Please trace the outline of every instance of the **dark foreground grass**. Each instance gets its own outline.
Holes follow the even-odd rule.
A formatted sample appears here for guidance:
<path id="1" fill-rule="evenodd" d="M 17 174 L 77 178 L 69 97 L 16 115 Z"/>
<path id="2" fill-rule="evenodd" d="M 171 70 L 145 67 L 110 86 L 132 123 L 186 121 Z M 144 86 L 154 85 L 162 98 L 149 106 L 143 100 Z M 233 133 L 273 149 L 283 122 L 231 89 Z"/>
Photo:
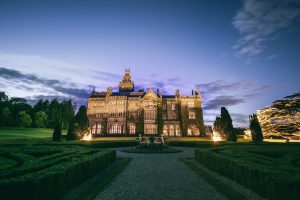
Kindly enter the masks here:
<path id="1" fill-rule="evenodd" d="M 94 199 L 99 192 L 119 173 L 127 164 L 130 160 L 130 158 L 119 158 L 115 160 L 115 161 L 112 165 L 108 167 L 108 169 L 104 171 L 104 173 L 100 175 L 101 176 L 95 178 L 90 182 L 89 183 L 86 188 L 81 191 L 78 196 L 73 199 L 80 200 L 90 200 Z"/>
<path id="2" fill-rule="evenodd" d="M 243 195 L 239 193 L 234 190 L 230 186 L 226 185 L 217 179 L 213 176 L 207 173 L 200 168 L 197 164 L 195 159 L 190 159 L 184 158 L 179 160 L 186 164 L 189 168 L 195 172 L 207 182 L 211 185 L 216 188 L 216 190 L 225 196 L 229 199 L 239 200 L 243 200 L 246 199 Z"/>

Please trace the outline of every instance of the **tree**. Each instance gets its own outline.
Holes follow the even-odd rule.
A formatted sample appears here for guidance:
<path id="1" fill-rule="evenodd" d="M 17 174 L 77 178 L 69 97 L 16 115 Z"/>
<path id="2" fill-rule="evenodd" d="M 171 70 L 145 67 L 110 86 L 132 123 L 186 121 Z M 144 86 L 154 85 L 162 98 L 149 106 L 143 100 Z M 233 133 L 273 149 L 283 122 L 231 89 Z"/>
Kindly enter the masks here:
<path id="1" fill-rule="evenodd" d="M 77 138 L 75 132 L 74 118 L 73 120 L 69 121 L 69 124 L 67 134 L 67 140 L 73 140 Z"/>
<path id="2" fill-rule="evenodd" d="M 254 115 L 250 115 L 249 118 L 250 123 L 249 128 L 251 130 L 252 140 L 254 142 L 262 142 L 263 140 L 263 136 L 261 127 L 256 114 L 252 114 Z"/>
<path id="3" fill-rule="evenodd" d="M 216 120 L 214 123 L 214 129 L 221 134 L 223 138 L 227 139 L 229 141 L 236 141 L 237 139 L 236 132 L 235 132 L 232 124 L 232 120 L 230 115 L 228 111 L 225 107 L 222 107 L 221 110 L 221 116 L 216 118 Z"/>
<path id="4" fill-rule="evenodd" d="M 60 141 L 62 136 L 61 126 L 59 122 L 57 121 L 55 125 L 54 124 L 53 139 L 55 141 Z"/>
<path id="5" fill-rule="evenodd" d="M 75 118 L 75 123 L 77 124 L 78 128 L 80 131 L 84 131 L 88 129 L 89 123 L 87 115 L 87 110 L 85 106 L 80 106 L 79 110 L 76 115 Z"/>
<path id="6" fill-rule="evenodd" d="M 72 126 L 74 126 L 69 123 L 74 123 L 75 112 L 76 108 L 76 104 L 73 104 L 71 99 L 69 100 L 63 100 L 65 101 L 61 102 L 62 116 L 62 128 L 64 129 L 68 129 L 70 125 Z"/>
<path id="7" fill-rule="evenodd" d="M 5 107 L 2 112 L 3 122 L 4 125 L 7 126 L 11 126 L 12 124 L 13 118 L 11 110 L 7 107 Z"/>
<path id="8" fill-rule="evenodd" d="M 0 102 L 7 101 L 8 101 L 8 96 L 4 93 L 6 92 L 0 91 Z"/>
<path id="9" fill-rule="evenodd" d="M 32 123 L 32 119 L 31 119 L 30 115 L 26 114 L 26 112 L 25 111 L 21 111 L 18 113 L 18 117 L 17 119 L 18 125 L 20 128 L 29 127 L 30 127 Z"/>
<path id="10" fill-rule="evenodd" d="M 49 105 L 49 109 L 48 113 L 49 112 L 48 116 L 50 125 L 49 127 L 54 128 L 58 125 L 57 124 L 58 122 L 61 127 L 62 119 L 62 117 L 61 106 L 59 102 L 58 103 L 57 99 L 53 99 L 50 103 Z"/>
<path id="11" fill-rule="evenodd" d="M 35 127 L 42 128 L 46 127 L 47 125 L 48 116 L 47 115 L 44 111 L 40 111 L 36 113 L 35 116 L 34 120 L 35 126 Z"/>

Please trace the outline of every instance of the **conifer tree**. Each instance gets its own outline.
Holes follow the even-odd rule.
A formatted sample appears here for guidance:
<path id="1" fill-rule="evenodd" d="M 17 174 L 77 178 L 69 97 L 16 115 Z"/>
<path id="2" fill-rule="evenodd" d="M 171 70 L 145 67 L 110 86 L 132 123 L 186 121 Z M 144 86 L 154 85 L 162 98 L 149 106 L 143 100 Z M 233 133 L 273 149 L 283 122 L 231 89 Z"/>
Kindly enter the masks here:
<path id="1" fill-rule="evenodd" d="M 62 134 L 61 127 L 60 123 L 58 122 L 56 122 L 55 125 L 53 135 L 53 140 L 56 141 L 60 141 L 61 139 Z"/>
<path id="2" fill-rule="evenodd" d="M 250 124 L 249 129 L 251 130 L 252 140 L 254 142 L 262 142 L 263 140 L 263 136 L 261 127 L 256 114 L 252 114 L 254 115 L 250 115 L 249 118 Z"/>

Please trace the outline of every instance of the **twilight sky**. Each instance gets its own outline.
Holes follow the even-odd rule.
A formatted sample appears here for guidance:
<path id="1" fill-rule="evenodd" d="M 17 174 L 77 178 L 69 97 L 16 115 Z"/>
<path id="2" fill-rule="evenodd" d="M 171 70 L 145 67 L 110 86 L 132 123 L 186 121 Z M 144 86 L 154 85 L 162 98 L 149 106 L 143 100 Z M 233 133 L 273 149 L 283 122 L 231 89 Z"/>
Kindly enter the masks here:
<path id="1" fill-rule="evenodd" d="M 98 91 L 105 90 L 109 86 L 116 87 L 121 79 L 125 68 L 130 68 L 136 86 L 148 88 L 151 81 L 154 88 L 159 87 L 164 93 L 174 94 L 176 88 L 181 89 L 181 93 L 186 95 L 191 94 L 191 90 L 197 88 L 202 92 L 205 122 L 209 125 L 220 112 L 220 106 L 227 106 L 235 126 L 248 126 L 248 115 L 283 97 L 300 90 L 300 0 L 233 0 L 229 1 L 205 0 L 100 0 L 96 1 L 58 0 L 0 0 L 0 90 L 5 92 L 11 97 L 25 97 L 34 101 L 40 98 L 71 98 L 84 105 L 94 85 Z"/>

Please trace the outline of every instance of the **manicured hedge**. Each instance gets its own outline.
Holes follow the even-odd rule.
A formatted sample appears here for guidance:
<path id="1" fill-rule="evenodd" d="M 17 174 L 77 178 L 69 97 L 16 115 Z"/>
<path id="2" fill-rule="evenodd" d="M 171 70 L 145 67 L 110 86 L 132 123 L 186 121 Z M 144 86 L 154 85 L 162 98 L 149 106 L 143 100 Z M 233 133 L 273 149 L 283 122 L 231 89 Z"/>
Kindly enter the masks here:
<path id="1" fill-rule="evenodd" d="M 199 149 L 195 150 L 195 157 L 198 162 L 215 171 L 219 172 L 219 173 L 229 177 L 234 180 L 267 198 L 276 200 L 283 199 L 293 200 L 300 199 L 300 195 L 299 191 L 300 185 L 300 177 L 299 170 L 297 170 L 293 173 L 283 170 L 277 169 L 276 163 L 278 165 L 285 161 L 278 159 L 265 157 L 269 162 L 274 163 L 275 166 L 268 166 L 268 164 L 262 163 L 257 163 L 249 162 L 250 157 L 244 156 L 240 156 L 243 154 L 229 156 L 219 153 L 233 147 L 228 146 L 214 149 Z M 257 151 L 259 150 L 259 145 L 253 148 Z M 288 159 L 286 158 L 279 158 L 282 159 Z M 237 149 L 240 151 L 242 149 Z"/>
<path id="2" fill-rule="evenodd" d="M 14 168 L 7 169 L 8 173 L 3 170 L 0 174 L 0 199 L 61 199 L 65 193 L 73 187 L 102 170 L 116 159 L 116 155 L 115 151 L 105 150 L 95 150 L 79 147 L 72 147 L 68 146 L 65 149 L 61 148 L 62 152 L 66 150 L 67 154 L 58 153 L 58 156 L 54 157 L 53 150 L 50 155 L 31 159 L 25 157 L 21 166 L 13 166 Z M 17 156 L 18 152 L 15 153 Z M 18 153 L 21 155 L 22 152 Z"/>

